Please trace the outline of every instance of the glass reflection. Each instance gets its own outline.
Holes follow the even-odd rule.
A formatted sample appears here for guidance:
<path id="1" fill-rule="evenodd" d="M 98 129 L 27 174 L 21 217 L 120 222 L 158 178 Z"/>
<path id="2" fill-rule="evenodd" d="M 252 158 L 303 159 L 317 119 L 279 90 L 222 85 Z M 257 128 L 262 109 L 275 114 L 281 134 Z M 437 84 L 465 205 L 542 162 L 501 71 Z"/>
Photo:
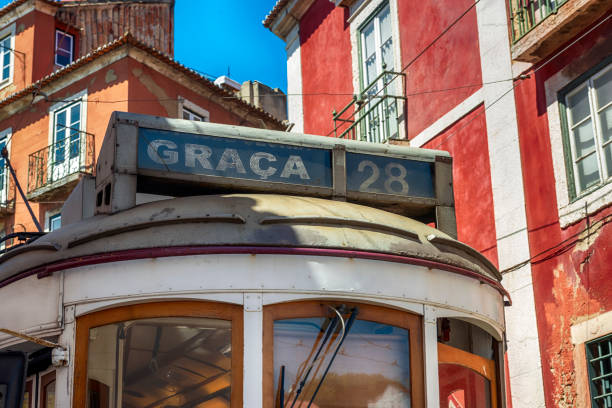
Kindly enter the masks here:
<path id="1" fill-rule="evenodd" d="M 409 336 L 408 330 L 380 323 L 362 320 L 355 320 L 331 365 L 329 364 L 340 341 L 342 331 L 338 323 L 325 342 L 326 335 L 334 319 L 321 317 L 275 320 L 274 327 L 274 366 L 276 406 L 293 407 L 307 407 L 320 383 L 320 388 L 310 406 L 319 408 L 340 407 L 411 407 Z M 329 365 L 329 371 L 322 383 L 321 380 Z M 315 359 L 318 352 L 320 357 Z"/>
<path id="2" fill-rule="evenodd" d="M 231 359 L 231 321 L 201 318 L 157 318 L 130 321 L 92 328 L 89 334 L 88 367 L 88 404 L 89 408 L 110 407 L 230 407 Z"/>
<path id="3" fill-rule="evenodd" d="M 441 408 L 491 408 L 491 404 L 490 381 L 476 372 L 466 367 L 455 364 L 439 364 L 439 378 L 440 400 Z"/>

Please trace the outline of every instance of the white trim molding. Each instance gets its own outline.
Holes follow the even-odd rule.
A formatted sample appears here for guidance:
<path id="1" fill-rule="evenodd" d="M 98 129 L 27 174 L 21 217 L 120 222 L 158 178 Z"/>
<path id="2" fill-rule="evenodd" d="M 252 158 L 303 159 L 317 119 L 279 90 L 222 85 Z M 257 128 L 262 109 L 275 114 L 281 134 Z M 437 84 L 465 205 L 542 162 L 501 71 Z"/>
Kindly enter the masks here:
<path id="1" fill-rule="evenodd" d="M 178 96 L 178 118 L 183 120 L 183 108 L 201 117 L 204 122 L 210 122 L 210 114 L 208 110 L 202 108 L 196 104 L 188 100 L 181 96 Z"/>
<path id="2" fill-rule="evenodd" d="M 288 120 L 294 124 L 292 132 L 304 133 L 303 104 L 302 70 L 301 63 L 301 54 L 299 32 L 299 24 L 297 23 L 289 33 L 286 38 L 287 68 L 287 106 Z"/>
<path id="3" fill-rule="evenodd" d="M 470 112 L 475 109 L 484 102 L 484 93 L 482 87 L 460 103 L 421 132 L 416 136 L 410 140 L 410 146 L 421 147 L 433 139 L 446 129 L 450 127 L 464 117 Z"/>

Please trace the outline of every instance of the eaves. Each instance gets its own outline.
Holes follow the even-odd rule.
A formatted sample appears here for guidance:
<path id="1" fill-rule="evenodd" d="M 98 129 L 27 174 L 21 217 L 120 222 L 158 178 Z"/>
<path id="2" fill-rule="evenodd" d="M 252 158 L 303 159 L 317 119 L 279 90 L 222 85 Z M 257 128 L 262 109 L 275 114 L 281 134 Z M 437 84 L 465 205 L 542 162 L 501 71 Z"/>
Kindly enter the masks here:
<path id="1" fill-rule="evenodd" d="M 175 74 L 171 77 L 176 80 L 176 74 L 180 74 L 183 82 L 190 82 L 189 87 L 193 88 L 197 83 L 197 88 L 206 91 L 205 95 L 230 111 L 246 119 L 247 115 L 254 119 L 259 119 L 269 128 L 280 130 L 285 128 L 284 123 L 263 110 L 235 97 L 235 95 L 219 87 L 205 77 L 177 62 L 166 55 L 136 40 L 131 34 L 127 33 L 116 40 L 103 46 L 80 58 L 69 65 L 44 77 L 38 81 L 0 101 L 0 121 L 13 114 L 32 102 L 29 98 L 40 90 L 46 94 L 52 94 L 94 72 L 105 67 L 129 54 L 136 59 L 163 73 L 171 69 Z M 112 52 L 123 47 L 126 46 L 123 52 Z M 130 47 L 137 49 L 140 53 L 134 51 Z"/>

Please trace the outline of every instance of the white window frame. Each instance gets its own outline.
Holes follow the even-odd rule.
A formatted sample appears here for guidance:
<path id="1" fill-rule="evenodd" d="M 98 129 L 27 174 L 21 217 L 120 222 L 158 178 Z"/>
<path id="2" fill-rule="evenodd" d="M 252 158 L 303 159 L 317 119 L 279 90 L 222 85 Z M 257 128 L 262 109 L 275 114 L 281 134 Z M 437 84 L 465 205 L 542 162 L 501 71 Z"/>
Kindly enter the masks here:
<path id="1" fill-rule="evenodd" d="M 0 42 L 6 38 L 10 36 L 10 50 L 6 50 L 0 47 L 0 89 L 1 89 L 13 83 L 14 71 L 14 64 L 15 60 L 14 56 L 15 42 L 15 22 L 2 30 L 0 30 Z M 2 79 L 3 66 L 3 62 L 5 53 L 8 53 L 10 56 L 9 69 L 9 74 L 8 78 Z"/>
<path id="2" fill-rule="evenodd" d="M 178 112 L 178 119 L 184 119 L 183 116 L 184 111 L 186 111 L 192 115 L 195 115 L 201 118 L 203 122 L 210 122 L 210 114 L 208 110 L 204 109 L 192 102 L 184 98 L 179 96 L 178 101 L 179 101 Z"/>
<path id="3" fill-rule="evenodd" d="M 74 35 L 68 33 L 59 29 L 55 29 L 55 46 L 54 59 L 55 65 L 62 67 L 69 65 L 74 61 Z M 58 34 L 62 33 L 66 37 L 70 38 L 70 50 L 62 49 L 60 50 L 65 51 L 70 53 L 70 62 L 65 65 L 58 63 L 57 56 L 57 52 L 59 48 Z"/>
<path id="4" fill-rule="evenodd" d="M 0 205 L 5 205 L 8 197 L 10 177 L 9 170 L 5 169 L 3 177 L 4 179 L 3 187 L 0 191 Z M 0 142 L 5 140 L 9 143 L 5 144 L 10 158 L 10 149 L 12 133 L 12 128 L 8 128 L 0 132 Z"/>
<path id="5" fill-rule="evenodd" d="M 87 124 L 87 89 L 84 90 L 64 99 L 64 101 L 56 103 L 49 108 L 49 131 L 48 146 L 52 146 L 55 142 L 55 119 L 57 114 L 76 103 L 81 103 L 80 114 L 79 131 L 82 135 L 86 132 Z M 62 161 L 62 167 L 69 167 L 66 169 L 60 169 L 60 166 L 55 165 L 53 156 L 55 153 L 53 148 L 50 148 L 47 172 L 49 185 L 61 179 L 76 172 L 80 171 L 80 167 L 77 171 L 71 171 L 71 167 L 75 165 L 73 161 L 71 165 L 70 159 Z M 83 162 L 86 152 L 86 143 L 80 143 L 79 148 L 79 163 Z M 63 176 L 59 177 L 62 172 L 67 173 Z M 68 151 L 69 146 L 66 146 L 64 150 Z"/>
<path id="6" fill-rule="evenodd" d="M 48 211 L 45 212 L 45 223 L 44 228 L 45 232 L 49 232 L 52 231 L 51 228 L 51 221 L 58 216 L 59 216 L 61 220 L 61 208 L 56 209 Z"/>
<path id="7" fill-rule="evenodd" d="M 572 198 L 567 170 L 566 149 L 564 145 L 564 137 L 562 129 L 562 121 L 559 97 L 559 93 L 571 83 L 588 71 L 602 62 L 600 51 L 596 46 L 580 58 L 569 64 L 546 80 L 544 84 L 546 96 L 548 122 L 552 156 L 558 211 L 560 226 L 564 228 L 577 222 L 586 217 L 587 214 L 593 214 L 602 208 L 612 203 L 612 181 L 604 181 Z M 585 71 L 584 66 L 590 67 Z"/>
<path id="8" fill-rule="evenodd" d="M 612 102 L 608 103 L 605 107 L 601 107 L 596 99 L 596 93 L 594 87 L 594 80 L 612 71 L 612 62 L 601 69 L 596 71 L 582 82 L 565 93 L 562 101 L 565 105 L 564 113 L 567 126 L 566 129 L 567 133 L 565 137 L 569 138 L 571 152 L 566 152 L 570 157 L 573 173 L 568 175 L 568 177 L 573 177 L 574 190 L 572 196 L 578 197 L 600 187 L 600 186 L 609 182 L 612 177 L 612 168 L 607 168 L 603 151 L 604 147 L 612 143 L 612 139 L 604 143 L 602 136 L 601 122 L 599 116 L 599 112 L 612 106 Z M 591 186 L 581 190 L 579 184 L 577 160 L 574 156 L 576 150 L 575 139 L 572 134 L 571 127 L 577 125 L 570 122 L 570 118 L 568 104 L 568 99 L 586 87 L 589 106 L 589 114 L 588 118 L 590 119 L 594 137 L 595 151 L 588 154 L 594 154 L 597 160 L 599 176 L 599 181 Z M 585 122 L 586 118 L 579 122 Z"/>
<path id="9" fill-rule="evenodd" d="M 376 13 L 383 4 L 388 3 L 390 10 L 393 56 L 394 63 L 392 67 L 387 67 L 387 70 L 391 70 L 396 72 L 400 72 L 402 68 L 402 59 L 400 45 L 398 10 L 398 0 L 358 0 L 350 6 L 348 22 L 350 30 L 351 46 L 353 93 L 358 94 L 362 91 L 361 82 L 362 62 L 360 59 L 360 40 L 361 32 L 360 28 Z M 398 135 L 400 139 L 406 139 L 406 124 L 404 115 L 405 107 L 405 102 L 402 100 L 397 100 L 397 107 L 400 114 L 400 119 L 398 123 Z"/>

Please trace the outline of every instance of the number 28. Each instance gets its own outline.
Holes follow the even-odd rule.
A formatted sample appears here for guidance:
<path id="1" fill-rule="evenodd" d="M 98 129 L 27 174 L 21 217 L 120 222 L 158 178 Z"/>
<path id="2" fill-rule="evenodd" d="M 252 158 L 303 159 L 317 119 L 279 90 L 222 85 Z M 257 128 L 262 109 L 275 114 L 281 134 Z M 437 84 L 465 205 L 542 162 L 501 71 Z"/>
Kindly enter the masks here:
<path id="1" fill-rule="evenodd" d="M 385 166 L 384 170 L 386 177 L 384 183 L 384 189 L 386 193 L 393 194 L 399 194 L 406 195 L 409 190 L 409 186 L 405 179 L 407 172 L 406 168 L 399 163 L 391 162 Z M 375 188 L 371 188 L 371 185 L 375 183 L 380 177 L 380 169 L 375 163 L 369 160 L 364 160 L 359 163 L 357 170 L 362 173 L 366 171 L 366 168 L 371 168 L 371 175 L 359 185 L 359 191 L 372 192 L 380 192 Z"/>

